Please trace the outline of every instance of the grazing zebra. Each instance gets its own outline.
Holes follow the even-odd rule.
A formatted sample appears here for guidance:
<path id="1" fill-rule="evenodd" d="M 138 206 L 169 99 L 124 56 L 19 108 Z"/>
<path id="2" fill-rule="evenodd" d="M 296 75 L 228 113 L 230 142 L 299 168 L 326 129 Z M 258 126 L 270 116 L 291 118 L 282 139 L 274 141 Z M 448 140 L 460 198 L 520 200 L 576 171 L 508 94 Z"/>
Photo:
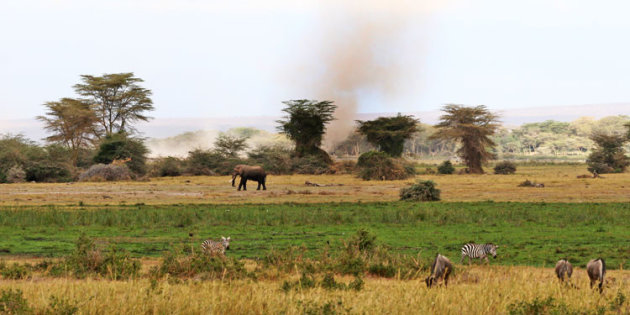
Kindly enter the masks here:
<path id="1" fill-rule="evenodd" d="M 479 258 L 481 262 L 484 258 L 488 264 L 488 259 L 487 257 L 490 253 L 495 259 L 497 255 L 496 250 L 498 246 L 491 243 L 485 244 L 480 244 L 468 243 L 463 246 L 461 252 L 462 250 L 462 257 L 460 262 L 463 263 L 465 257 L 468 257 L 468 263 L 470 264 L 472 258 Z"/>
<path id="2" fill-rule="evenodd" d="M 558 278 L 562 282 L 570 279 L 572 274 L 573 268 L 571 263 L 566 259 L 562 259 L 557 262 L 557 263 L 555 267 L 555 272 Z"/>
<path id="3" fill-rule="evenodd" d="M 440 279 L 443 279 L 446 288 L 448 282 L 448 278 L 453 268 L 452 264 L 449 259 L 444 256 L 438 253 L 431 267 L 431 275 L 425 279 L 426 286 L 430 288 L 433 284 L 437 284 Z"/>
<path id="4" fill-rule="evenodd" d="M 212 255 L 217 254 L 225 255 L 225 250 L 229 249 L 229 243 L 231 239 L 230 237 L 224 238 L 226 237 L 221 237 L 221 241 L 214 241 L 210 239 L 205 240 L 201 245 L 203 253 L 210 254 Z"/>
<path id="5" fill-rule="evenodd" d="M 605 277 L 606 270 L 605 261 L 601 258 L 597 258 L 599 259 L 594 259 L 589 261 L 587 265 L 587 272 L 590 279 L 590 284 L 591 290 L 594 283 L 599 281 L 599 285 L 598 285 L 600 293 L 602 293 L 603 289 L 604 275 Z"/>

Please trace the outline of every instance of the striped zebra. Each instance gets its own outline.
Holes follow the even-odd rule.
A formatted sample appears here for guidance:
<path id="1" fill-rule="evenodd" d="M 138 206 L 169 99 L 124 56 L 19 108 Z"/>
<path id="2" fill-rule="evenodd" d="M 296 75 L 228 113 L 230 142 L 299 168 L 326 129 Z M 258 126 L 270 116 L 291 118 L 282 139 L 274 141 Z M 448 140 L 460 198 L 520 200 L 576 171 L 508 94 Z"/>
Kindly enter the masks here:
<path id="1" fill-rule="evenodd" d="M 224 255 L 226 249 L 229 249 L 229 243 L 231 239 L 230 237 L 224 238 L 226 237 L 222 237 L 220 241 L 216 241 L 209 239 L 205 240 L 201 245 L 203 253 L 214 255 L 215 254 L 219 254 Z"/>
<path id="2" fill-rule="evenodd" d="M 480 244 L 468 243 L 463 246 L 461 252 L 462 250 L 462 257 L 460 263 L 464 262 L 465 257 L 468 257 L 468 263 L 471 264 L 471 259 L 475 258 L 479 258 L 481 262 L 484 258 L 488 264 L 488 256 L 490 253 L 495 259 L 497 255 L 496 250 L 498 246 L 491 243 L 484 244 Z"/>

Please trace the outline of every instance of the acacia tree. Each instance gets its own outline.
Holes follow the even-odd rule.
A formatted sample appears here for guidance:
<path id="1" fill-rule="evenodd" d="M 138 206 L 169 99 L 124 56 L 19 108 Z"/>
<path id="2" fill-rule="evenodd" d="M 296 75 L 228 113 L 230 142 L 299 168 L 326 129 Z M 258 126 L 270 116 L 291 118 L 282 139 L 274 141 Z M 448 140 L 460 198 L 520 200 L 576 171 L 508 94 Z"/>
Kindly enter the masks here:
<path id="1" fill-rule="evenodd" d="M 38 116 L 37 119 L 42 121 L 46 124 L 44 128 L 53 134 L 45 139 L 50 142 L 61 143 L 69 148 L 72 153 L 72 163 L 76 166 L 80 150 L 87 145 L 92 143 L 97 121 L 96 115 L 88 103 L 82 100 L 67 98 L 63 98 L 55 102 L 48 102 L 43 105 L 47 108 L 46 116 Z"/>
<path id="2" fill-rule="evenodd" d="M 483 105 L 473 107 L 469 107 L 453 104 L 447 104 L 441 109 L 446 113 L 440 117 L 440 123 L 434 126 L 439 130 L 430 137 L 432 139 L 441 139 L 454 140 L 460 142 L 461 146 L 456 152 L 465 162 L 470 172 L 476 174 L 482 174 L 483 170 L 482 165 L 496 156 L 488 150 L 496 145 L 490 138 L 497 130 L 499 126 L 498 116 L 490 111 Z"/>
<path id="3" fill-rule="evenodd" d="M 220 154 L 225 157 L 234 158 L 238 157 L 239 153 L 244 150 L 248 147 L 246 143 L 249 137 L 242 137 L 232 136 L 228 134 L 221 133 L 216 139 L 214 143 L 215 148 L 216 152 Z"/>
<path id="4" fill-rule="evenodd" d="M 380 151 L 385 152 L 394 157 L 400 157 L 403 151 L 405 140 L 410 139 L 415 133 L 420 131 L 420 128 L 418 127 L 419 121 L 412 116 L 402 115 L 400 113 L 396 116 L 392 117 L 380 117 L 374 120 L 368 121 L 363 121 L 357 120 L 359 132 L 367 137 L 368 142 L 378 147 Z"/>
<path id="5" fill-rule="evenodd" d="M 81 75 L 82 83 L 74 86 L 76 92 L 80 95 L 87 98 L 94 108 L 100 126 L 102 130 L 96 134 L 97 137 L 110 136 L 116 133 L 129 133 L 135 130 L 131 124 L 137 121 L 147 121 L 151 118 L 146 116 L 146 112 L 154 109 L 152 101 L 150 97 L 153 92 L 138 85 L 143 80 L 139 78 L 135 77 L 133 73 L 118 73 L 116 74 L 105 74 L 101 76 Z"/>
<path id="6" fill-rule="evenodd" d="M 278 130 L 289 138 L 295 142 L 295 150 L 296 156 L 301 157 L 308 155 L 321 155 L 328 163 L 332 162 L 327 153 L 320 148 L 327 124 L 334 119 L 333 114 L 337 106 L 331 101 L 320 101 L 303 99 L 282 102 L 287 106 L 282 110 L 288 115 L 282 120 L 278 120 Z"/>
<path id="7" fill-rule="evenodd" d="M 624 172 L 626 168 L 630 165 L 630 162 L 624 151 L 623 146 L 629 139 L 624 135 L 614 134 L 594 133 L 591 138 L 597 146 L 589 156 L 587 162 L 589 171 L 593 173 L 619 173 Z"/>

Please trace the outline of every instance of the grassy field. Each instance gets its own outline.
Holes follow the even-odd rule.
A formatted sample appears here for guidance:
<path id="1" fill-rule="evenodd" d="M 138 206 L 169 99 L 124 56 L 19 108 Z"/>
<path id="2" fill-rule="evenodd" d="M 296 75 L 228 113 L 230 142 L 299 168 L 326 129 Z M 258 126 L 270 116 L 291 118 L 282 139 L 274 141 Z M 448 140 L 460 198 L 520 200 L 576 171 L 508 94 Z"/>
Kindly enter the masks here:
<path id="1" fill-rule="evenodd" d="M 91 314 L 495 314 L 513 312 L 517 314 L 628 314 L 630 310 L 628 302 L 622 300 L 630 295 L 630 272 L 617 270 L 608 272 L 608 279 L 603 296 L 589 289 L 586 273 L 583 269 L 576 269 L 572 282 L 577 286 L 573 288 L 559 284 L 550 268 L 474 266 L 455 270 L 456 275 L 447 288 L 427 289 L 422 279 L 408 281 L 392 279 L 367 278 L 361 291 L 334 290 L 316 288 L 282 291 L 281 286 L 282 281 L 255 281 L 246 280 L 224 281 L 201 281 L 192 279 L 184 282 L 139 280 L 121 281 L 54 279 L 38 279 L 0 282 L 0 290 L 19 289 L 23 291 L 23 297 L 31 309 L 43 313 L 48 310 L 60 310 L 76 307 L 80 313 Z M 336 277 L 338 282 L 349 282 L 350 278 Z M 63 302 L 50 306 L 55 297 Z M 297 279 L 296 275 L 286 277 Z"/>
<path id="2" fill-rule="evenodd" d="M 261 258 L 272 248 L 281 249 L 290 246 L 304 246 L 311 255 L 316 255 L 329 241 L 333 250 L 340 247 L 343 241 L 359 229 L 365 228 L 376 235 L 379 242 L 400 253 L 430 257 L 438 251 L 454 259 L 458 258 L 461 247 L 466 242 L 494 242 L 501 246 L 499 257 L 494 264 L 548 266 L 564 256 L 582 264 L 596 256 L 606 257 L 610 267 L 615 268 L 627 263 L 630 256 L 630 203 L 501 203 L 489 202 L 467 203 L 425 203 L 391 202 L 384 203 L 273 204 L 269 205 L 237 205 L 101 206 L 86 207 L 38 206 L 5 207 L 0 213 L 0 233 L 5 236 L 0 241 L 0 251 L 6 255 L 57 256 L 69 253 L 81 232 L 96 238 L 103 247 L 110 243 L 129 250 L 136 257 L 154 257 L 176 244 L 190 245 L 197 248 L 203 239 L 210 237 L 231 236 L 233 240 L 229 256 L 241 258 Z"/>
<path id="3" fill-rule="evenodd" d="M 434 180 L 442 191 L 442 201 L 429 203 L 397 202 L 399 189 L 414 181 L 362 181 L 350 175 L 321 175 L 269 176 L 268 191 L 238 192 L 228 184 L 228 177 L 182 177 L 154 179 L 144 182 L 45 184 L 0 184 L 0 314 L 9 302 L 22 301 L 34 314 L 129 314 L 363 314 L 368 313 L 421 314 L 439 313 L 452 314 L 630 314 L 630 272 L 626 271 L 630 255 L 630 174 L 610 174 L 598 179 L 577 179 L 577 175 L 586 173 L 584 165 L 549 165 L 545 166 L 519 166 L 517 175 L 421 175 L 416 178 Z M 346 245 L 357 232 L 364 229 L 376 236 L 376 243 L 388 253 L 391 264 L 408 269 L 404 275 L 376 277 L 370 270 L 362 275 L 364 283 L 362 290 L 327 289 L 321 286 L 283 290 L 284 281 L 296 282 L 309 265 L 289 262 L 282 267 L 268 264 L 268 258 L 290 248 L 320 266 L 313 275 L 319 284 L 327 267 L 351 264 L 351 260 L 335 265 L 348 254 Z M 86 279 L 77 279 L 70 274 L 52 275 L 33 267 L 44 260 L 62 263 L 73 251 L 81 234 L 89 235 L 104 252 L 113 244 L 142 261 L 141 275 L 122 281 L 113 281 L 101 274 L 88 275 Z M 165 252 L 173 248 L 197 250 L 203 238 L 218 238 L 222 235 L 233 238 L 227 257 L 239 259 L 254 277 L 227 278 L 198 274 L 191 276 L 152 274 L 152 268 L 161 266 Z M 455 272 L 448 288 L 427 289 L 422 279 L 428 274 L 427 266 L 438 251 L 455 261 Z M 459 265 L 461 245 L 470 241 L 499 243 L 498 257 L 490 260 L 490 265 Z M 605 258 L 609 269 L 603 296 L 589 289 L 584 267 L 588 260 L 600 256 Z M 571 287 L 559 284 L 551 268 L 559 258 L 568 258 L 576 268 Z M 7 271 L 21 270 L 12 263 L 30 263 L 35 271 L 24 279 L 11 281 Z M 525 179 L 545 183 L 545 188 L 516 187 Z M 355 279 L 337 268 L 335 280 L 346 284 Z M 305 181 L 342 186 L 306 187 Z"/>
<path id="4" fill-rule="evenodd" d="M 351 175 L 305 175 L 277 176 L 269 175 L 267 191 L 254 191 L 251 184 L 248 192 L 239 192 L 228 183 L 229 177 L 213 176 L 158 178 L 145 182 L 77 183 L 46 184 L 42 183 L 0 184 L 0 205 L 75 205 L 79 203 L 94 205 L 112 205 L 141 203 L 148 204 L 202 203 L 224 204 L 300 202 L 298 203 L 394 201 L 398 199 L 400 188 L 412 183 L 414 179 L 402 181 L 363 181 Z M 608 174 L 598 179 L 579 179 L 575 176 L 587 173 L 585 165 L 546 165 L 542 166 L 519 166 L 516 175 L 418 175 L 416 179 L 430 179 L 437 183 L 444 201 L 473 201 L 568 202 L 630 202 L 630 173 Z M 516 187 L 526 179 L 545 184 L 545 188 Z M 305 186 L 305 180 L 321 184 L 340 184 L 344 186 L 317 187 Z"/>

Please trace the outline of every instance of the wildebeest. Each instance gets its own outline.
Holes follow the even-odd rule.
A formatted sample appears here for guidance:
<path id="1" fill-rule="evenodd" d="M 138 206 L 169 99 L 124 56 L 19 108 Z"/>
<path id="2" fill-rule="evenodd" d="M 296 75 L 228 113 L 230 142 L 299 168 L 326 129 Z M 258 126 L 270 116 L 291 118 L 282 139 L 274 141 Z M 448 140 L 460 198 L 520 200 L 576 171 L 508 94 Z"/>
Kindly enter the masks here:
<path id="1" fill-rule="evenodd" d="M 566 259 L 562 259 L 557 262 L 557 263 L 555 267 L 555 272 L 558 278 L 561 281 L 569 280 L 571 277 L 573 270 L 572 264 Z"/>
<path id="2" fill-rule="evenodd" d="M 452 264 L 449 259 L 442 255 L 438 253 L 431 267 L 431 272 L 430 276 L 425 279 L 426 284 L 429 288 L 433 285 L 437 283 L 440 279 L 444 279 L 444 285 L 447 286 L 449 276 L 453 269 Z"/>
<path id="3" fill-rule="evenodd" d="M 597 258 L 599 259 L 594 259 L 589 261 L 587 265 L 587 272 L 590 279 L 590 287 L 592 288 L 594 283 L 599 281 L 599 285 L 598 285 L 600 293 L 602 293 L 603 289 L 604 275 L 605 277 L 606 270 L 605 261 L 601 258 Z"/>

